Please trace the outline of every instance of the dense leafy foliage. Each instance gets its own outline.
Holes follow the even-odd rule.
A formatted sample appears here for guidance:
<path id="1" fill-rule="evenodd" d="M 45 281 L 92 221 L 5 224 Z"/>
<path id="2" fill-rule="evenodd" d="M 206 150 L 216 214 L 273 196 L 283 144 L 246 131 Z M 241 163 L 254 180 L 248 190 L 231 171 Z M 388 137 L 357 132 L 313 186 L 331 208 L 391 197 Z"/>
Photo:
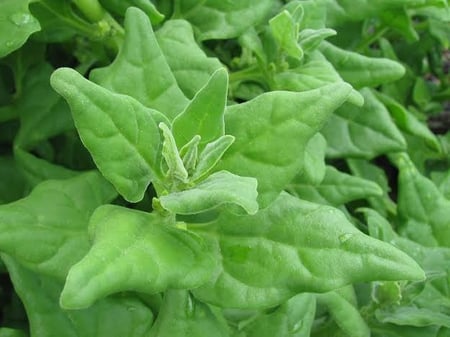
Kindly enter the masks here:
<path id="1" fill-rule="evenodd" d="M 196 0 L 2 0 L 0 4 L 0 337 L 73 337 L 165 337 L 295 337 L 443 337 L 450 336 L 450 84 L 449 70 L 450 10 L 446 0 L 351 1 L 343 0 L 242 1 Z"/>

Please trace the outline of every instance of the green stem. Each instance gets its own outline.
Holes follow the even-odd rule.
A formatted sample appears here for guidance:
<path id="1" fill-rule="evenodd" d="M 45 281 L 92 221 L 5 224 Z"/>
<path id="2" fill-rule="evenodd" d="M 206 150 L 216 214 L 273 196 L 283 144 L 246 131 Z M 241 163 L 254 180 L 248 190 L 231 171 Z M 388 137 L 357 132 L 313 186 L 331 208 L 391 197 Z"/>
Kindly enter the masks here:
<path id="1" fill-rule="evenodd" d="M 382 37 L 389 29 L 388 27 L 384 27 L 378 30 L 373 34 L 366 39 L 362 41 L 361 42 L 357 47 L 356 50 L 358 52 L 362 52 L 367 48 L 373 43 Z"/>
<path id="2" fill-rule="evenodd" d="M 105 11 L 98 1 L 96 0 L 73 0 L 73 2 L 83 14 L 91 23 L 95 23 L 103 19 L 105 15 Z"/>

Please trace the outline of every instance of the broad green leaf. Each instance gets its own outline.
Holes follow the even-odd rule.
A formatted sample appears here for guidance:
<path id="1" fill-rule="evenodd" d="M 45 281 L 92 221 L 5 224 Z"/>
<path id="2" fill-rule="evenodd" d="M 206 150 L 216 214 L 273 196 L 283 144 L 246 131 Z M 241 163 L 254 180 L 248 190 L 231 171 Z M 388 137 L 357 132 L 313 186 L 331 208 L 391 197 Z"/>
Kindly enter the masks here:
<path id="1" fill-rule="evenodd" d="M 274 90 L 285 90 L 301 92 L 319 88 L 331 84 L 343 82 L 343 81 L 339 74 L 320 52 L 315 51 L 308 54 L 308 59 L 300 67 L 276 73 L 274 76 Z M 352 90 L 348 100 L 353 104 L 360 106 L 364 104 L 364 99 L 358 91 Z"/>
<path id="2" fill-rule="evenodd" d="M 250 27 L 260 24 L 266 19 L 274 5 L 271 0 L 261 0 L 257 2 L 250 0 L 231 0 L 226 2 L 219 0 L 206 0 L 202 5 L 190 10 L 188 13 L 179 13 L 193 24 L 199 32 L 199 40 L 220 39 L 227 39 L 237 37 Z"/>
<path id="3" fill-rule="evenodd" d="M 412 19 L 410 15 L 407 11 L 405 7 L 402 6 L 398 8 L 380 12 L 380 17 L 384 24 L 403 35 L 409 43 L 413 42 L 418 41 L 420 37 L 414 27 Z"/>
<path id="4" fill-rule="evenodd" d="M 322 182 L 316 185 L 304 181 L 301 176 L 297 177 L 288 187 L 288 191 L 299 197 L 301 199 L 334 206 L 339 206 L 351 201 L 376 196 L 381 196 L 383 192 L 379 186 L 371 181 L 350 175 L 339 171 L 331 166 L 327 166 L 325 176 Z"/>
<path id="5" fill-rule="evenodd" d="M 206 226 L 199 224 L 199 231 L 221 255 L 220 274 L 205 284 L 193 291 L 196 297 L 206 302 L 225 307 L 246 308 L 266 308 L 280 304 L 290 297 L 301 292 L 326 292 L 351 283 L 375 280 L 420 280 L 424 278 L 424 273 L 413 259 L 391 245 L 371 238 L 357 230 L 340 211 L 331 207 L 309 203 L 283 193 L 267 208 L 252 216 L 240 216 L 224 213 Z"/>
<path id="6" fill-rule="evenodd" d="M 413 240 L 426 246 L 433 246 L 440 245 L 450 247 L 450 201 L 445 198 L 433 182 L 424 176 L 420 174 L 406 155 L 397 159 L 397 164 L 400 172 L 398 185 L 398 217 L 401 223 L 400 232 Z"/>
<path id="7" fill-rule="evenodd" d="M 212 170 L 235 140 L 235 137 L 229 135 L 225 135 L 212 142 L 207 144 L 201 153 L 198 159 L 198 163 L 192 177 L 193 180 L 199 180 L 204 176 L 211 170 Z"/>
<path id="8" fill-rule="evenodd" d="M 225 115 L 225 123 L 226 133 L 235 136 L 236 140 L 218 164 L 215 170 L 227 170 L 235 174 L 258 178 L 258 201 L 261 207 L 266 207 L 297 174 L 301 170 L 303 165 L 305 148 L 308 142 L 325 123 L 332 111 L 340 106 L 347 98 L 352 88 L 344 82 L 323 87 L 319 89 L 298 93 L 282 91 L 266 93 L 248 102 L 237 105 L 229 106 Z"/>
<path id="9" fill-rule="evenodd" d="M 26 331 L 16 329 L 8 328 L 0 328 L 0 337 L 27 337 L 27 334 L 24 332 Z"/>
<path id="10" fill-rule="evenodd" d="M 212 57 L 208 57 L 205 53 L 199 46 L 194 37 L 193 28 L 188 22 L 181 20 L 168 20 L 164 24 L 155 34 L 159 45 L 179 86 L 185 95 L 190 99 L 207 83 L 213 73 L 218 69 L 223 67 L 219 60 Z"/>
<path id="11" fill-rule="evenodd" d="M 200 144 L 201 149 L 208 143 L 224 135 L 224 113 L 228 90 L 228 72 L 223 68 L 216 71 L 202 89 L 197 93 L 186 107 L 184 111 L 175 118 L 172 124 L 172 130 L 177 144 L 180 149 L 197 134 L 201 137 Z"/>
<path id="12" fill-rule="evenodd" d="M 164 15 L 159 12 L 150 0 L 99 0 L 100 3 L 108 10 L 122 16 L 126 12 L 127 8 L 132 6 L 136 7 L 140 9 L 148 16 L 150 20 L 153 25 L 160 23 L 164 19 Z"/>
<path id="13" fill-rule="evenodd" d="M 370 337 L 370 330 L 367 324 L 356 307 L 350 303 L 336 292 L 330 292 L 325 294 L 317 295 L 318 301 L 320 303 L 324 303 L 327 307 L 333 319 L 338 326 L 342 330 L 350 337 Z"/>
<path id="14" fill-rule="evenodd" d="M 365 88 L 360 91 L 364 98 L 365 103 L 362 107 L 358 107 L 347 104 L 336 110 L 322 131 L 327 141 L 328 146 L 327 151 L 327 155 L 331 157 L 353 157 L 370 159 L 381 154 L 392 152 L 405 150 L 406 146 L 406 141 L 392 120 L 386 108 L 375 96 L 369 89 Z"/>
<path id="15" fill-rule="evenodd" d="M 22 46 L 33 33 L 40 30 L 39 22 L 31 14 L 28 8 L 28 6 L 31 0 L 3 0 L 0 4 L 0 30 L 3 34 L 0 34 L 0 57 L 3 57 Z"/>
<path id="16" fill-rule="evenodd" d="M 333 65 L 342 78 L 356 88 L 359 89 L 367 86 L 374 87 L 384 83 L 395 81 L 402 77 L 405 73 L 405 69 L 400 63 L 384 58 L 372 58 L 354 52 L 343 50 L 325 41 L 321 45 L 319 49 Z"/>
<path id="17" fill-rule="evenodd" d="M 90 250 L 84 258 L 70 269 L 61 297 L 61 305 L 65 308 L 77 309 L 89 307 L 97 300 L 111 294 L 124 291 L 136 291 L 151 294 L 157 293 L 168 289 L 188 289 L 197 287 L 204 283 L 214 275 L 216 270 L 215 259 L 208 249 L 202 238 L 190 232 L 173 227 L 169 219 L 163 218 L 156 214 L 148 213 L 111 205 L 106 205 L 96 209 L 90 220 L 89 231 L 94 242 Z"/>
<path id="18" fill-rule="evenodd" d="M 15 140 L 15 145 L 25 149 L 30 149 L 39 142 L 47 139 L 74 128 L 68 105 L 51 87 L 49 83 L 50 76 L 54 70 L 48 63 L 42 63 L 29 69 L 23 79 L 23 83 L 21 91 L 21 96 L 14 106 L 20 117 L 21 126 Z"/>
<path id="19" fill-rule="evenodd" d="M 185 290 L 170 290 L 165 293 L 163 303 L 157 318 L 148 336 L 151 337 L 184 337 L 188 335 L 198 337 L 230 337 L 229 329 L 224 318 L 219 316 L 219 313 L 214 311 L 207 305 L 197 300 Z"/>
<path id="20" fill-rule="evenodd" d="M 153 314 L 141 301 L 131 295 L 121 297 L 105 299 L 97 303 L 88 309 L 73 311 L 65 311 L 59 307 L 59 297 L 62 287 L 62 283 L 52 278 L 35 273 L 23 267 L 12 258 L 2 253 L 2 258 L 6 264 L 15 289 L 24 304 L 30 324 L 30 332 L 32 337 L 52 337 L 56 336 L 73 337 L 85 336 L 106 337 L 116 336 L 139 337 L 147 336 L 153 320 Z"/>
<path id="21" fill-rule="evenodd" d="M 70 267 L 79 260 L 89 250 L 89 241 L 86 229 L 91 214 L 99 206 L 112 200 L 117 194 L 109 183 L 97 172 L 88 172 L 67 180 L 49 180 L 38 185 L 27 197 L 0 207 L 0 251 L 6 253 L 32 270 L 61 279 L 65 278 Z"/>
<path id="22" fill-rule="evenodd" d="M 178 86 L 164 55 L 160 48 L 153 32 L 151 24 L 146 14 L 139 9 L 131 7 L 127 10 L 125 18 L 125 38 L 124 43 L 118 55 L 112 64 L 104 68 L 96 69 L 91 72 L 90 79 L 101 86 L 114 92 L 131 96 L 147 107 L 162 111 L 170 120 L 183 110 L 188 101 Z"/>
<path id="23" fill-rule="evenodd" d="M 72 69 L 68 68 L 60 68 L 54 72 L 51 78 L 51 83 L 54 89 L 67 100 L 72 111 L 73 118 L 81 139 L 89 151 L 102 174 L 113 184 L 121 195 L 129 201 L 136 202 L 141 200 L 146 189 L 153 179 L 161 179 L 160 165 L 161 161 L 161 139 L 157 123 L 165 120 L 159 112 L 145 107 L 132 97 L 116 94 L 89 81 Z"/>
<path id="24" fill-rule="evenodd" d="M 0 177 L 4 177 L 7 179 L 0 179 L 0 204 L 5 204 L 16 200 L 24 196 L 26 189 L 27 185 L 25 181 L 24 177 L 20 171 L 19 172 L 18 166 L 13 157 L 9 156 L 0 156 Z"/>
<path id="25" fill-rule="evenodd" d="M 307 145 L 305 149 L 305 155 L 303 171 L 301 172 L 302 180 L 314 184 L 320 184 L 324 178 L 326 173 L 325 155 L 326 145 L 326 141 L 324 137 L 319 133 L 311 138 Z"/>
<path id="26" fill-rule="evenodd" d="M 425 308 L 420 308 L 413 306 L 404 306 L 381 310 L 379 309 L 374 313 L 377 320 L 383 323 L 392 323 L 398 325 L 404 325 L 420 327 L 435 325 L 450 328 L 450 315 Z"/>
<path id="27" fill-rule="evenodd" d="M 168 179 L 172 182 L 179 181 L 186 182 L 188 177 L 188 173 L 181 158 L 174 138 L 170 129 L 164 123 L 160 123 L 159 127 L 162 131 L 164 139 L 162 149 L 162 154 L 167 165 L 168 169 L 166 175 Z"/>
<path id="28" fill-rule="evenodd" d="M 243 329 L 246 337 L 309 337 L 314 319 L 316 308 L 316 300 L 313 294 L 304 293 L 295 296 L 284 303 L 274 311 L 266 314 L 262 314 L 249 322 Z"/>
<path id="29" fill-rule="evenodd" d="M 190 189 L 161 196 L 159 199 L 161 203 L 162 207 L 174 213 L 181 214 L 194 214 L 204 212 L 225 204 L 234 204 L 240 206 L 249 214 L 254 214 L 258 211 L 257 194 L 257 182 L 255 178 L 238 176 L 226 171 L 220 171 L 212 174 L 204 180 Z"/>
<path id="30" fill-rule="evenodd" d="M 299 26 L 294 20 L 290 13 L 286 10 L 284 10 L 271 19 L 270 18 L 269 25 L 273 35 L 282 50 L 288 55 L 299 60 L 303 59 L 303 51 L 298 42 L 298 34 Z M 302 7 L 300 6 L 297 8 L 302 9 Z"/>

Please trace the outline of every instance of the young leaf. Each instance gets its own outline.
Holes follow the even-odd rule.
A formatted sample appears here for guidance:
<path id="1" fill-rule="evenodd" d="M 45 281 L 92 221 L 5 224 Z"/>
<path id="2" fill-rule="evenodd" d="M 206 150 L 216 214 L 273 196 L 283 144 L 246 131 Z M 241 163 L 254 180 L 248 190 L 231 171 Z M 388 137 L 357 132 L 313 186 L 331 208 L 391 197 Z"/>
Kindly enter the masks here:
<path id="1" fill-rule="evenodd" d="M 289 183 L 288 191 L 296 195 L 301 199 L 334 206 L 339 206 L 351 201 L 376 196 L 381 196 L 383 192 L 379 186 L 371 181 L 350 175 L 339 171 L 331 166 L 327 166 L 325 176 L 323 180 L 320 184 L 316 185 L 305 183 L 302 176 L 298 176 L 290 185 Z"/>
<path id="2" fill-rule="evenodd" d="M 281 49 L 285 51 L 288 55 L 299 60 L 303 59 L 303 52 L 302 48 L 298 45 L 298 35 L 299 25 L 295 22 L 290 13 L 286 9 L 278 14 L 269 21 L 269 25 L 271 29 L 272 33 L 277 41 Z M 302 7 L 298 6 L 301 11 Z"/>
<path id="3" fill-rule="evenodd" d="M 360 91 L 364 98 L 365 103 L 362 107 L 358 107 L 347 104 L 343 106 L 334 113 L 322 131 L 328 143 L 327 155 L 331 157 L 353 157 L 370 159 L 378 155 L 386 153 L 405 150 L 406 146 L 406 142 L 401 133 L 393 122 L 386 108 L 369 89 L 365 88 Z"/>
<path id="4" fill-rule="evenodd" d="M 201 139 L 200 135 L 196 135 L 180 149 L 179 153 L 182 158 L 183 164 L 190 176 L 193 173 L 196 167 L 198 158 L 198 145 Z"/>
<path id="5" fill-rule="evenodd" d="M 192 179 L 195 180 L 199 180 L 204 176 L 211 170 L 212 170 L 219 161 L 230 146 L 231 146 L 235 139 L 235 137 L 229 135 L 225 135 L 206 145 L 199 157 L 197 166 L 193 174 Z"/>
<path id="6" fill-rule="evenodd" d="M 31 0 L 3 0 L 0 5 L 0 33 L 0 57 L 3 57 L 22 46 L 27 40 L 32 33 L 40 30 L 39 22 L 33 17 L 29 11 L 28 6 Z"/>
<path id="7" fill-rule="evenodd" d="M 305 29 L 301 31 L 298 38 L 300 47 L 306 52 L 310 53 L 309 52 L 315 49 L 320 45 L 322 41 L 329 37 L 338 34 L 335 30 L 327 28 L 322 28 L 320 29 Z"/>
<path id="8" fill-rule="evenodd" d="M 440 245 L 450 247 L 450 228 L 449 224 L 450 212 L 450 201 L 445 198 L 432 181 L 420 174 L 406 155 L 397 159 L 397 164 L 400 171 L 399 178 L 398 203 L 398 216 L 401 223 L 400 232 L 415 241 L 427 246 L 433 246 Z"/>
<path id="9" fill-rule="evenodd" d="M 153 320 L 153 314 L 143 303 L 134 296 L 129 294 L 125 297 L 110 298 L 100 301 L 88 309 L 75 311 L 67 311 L 60 308 L 58 300 L 63 284 L 52 278 L 34 273 L 26 269 L 9 256 L 2 254 L 2 258 L 6 264 L 15 289 L 20 297 L 25 307 L 30 324 L 30 331 L 32 336 L 42 337 L 65 336 L 84 336 L 107 337 L 115 336 L 142 337 L 146 336 Z"/>
<path id="10" fill-rule="evenodd" d="M 174 213 L 181 214 L 194 214 L 210 210 L 224 204 L 233 204 L 238 205 L 244 209 L 248 214 L 255 214 L 258 209 L 258 205 L 256 201 L 257 195 L 257 182 L 255 178 L 238 176 L 226 171 L 220 171 L 212 174 L 204 180 L 190 189 L 161 196 L 159 199 L 164 208 Z"/>
<path id="11" fill-rule="evenodd" d="M 150 0 L 100 0 L 100 2 L 107 10 L 115 13 L 122 16 L 126 12 L 127 8 L 133 6 L 138 8 L 142 10 L 149 18 L 152 24 L 155 25 L 159 23 L 164 19 L 164 15 L 159 12 Z"/>
<path id="12" fill-rule="evenodd" d="M 181 289 L 188 289 L 197 287 L 213 277 L 217 268 L 215 258 L 210 252 L 202 238 L 190 232 L 173 227 L 163 218 L 157 215 L 111 205 L 106 205 L 96 209 L 90 220 L 89 230 L 93 239 L 93 246 L 84 258 L 70 269 L 61 297 L 61 305 L 65 308 L 77 309 L 89 307 L 97 300 L 113 293 L 124 291 L 136 291 L 151 294 L 157 293 L 170 288 Z"/>
<path id="13" fill-rule="evenodd" d="M 162 150 L 162 154 L 168 167 L 168 171 L 166 174 L 171 181 L 177 181 L 186 182 L 188 177 L 188 172 L 187 172 L 179 153 L 175 140 L 170 129 L 164 123 L 160 123 L 159 127 L 162 131 L 164 139 L 163 144 Z"/>
<path id="14" fill-rule="evenodd" d="M 424 278 L 424 273 L 413 259 L 391 245 L 371 238 L 357 230 L 339 210 L 333 208 L 310 203 L 283 193 L 269 207 L 252 216 L 238 216 L 227 213 L 223 213 L 206 227 L 200 226 L 203 238 L 207 238 L 221 256 L 220 274 L 205 284 L 193 291 L 196 297 L 206 302 L 225 307 L 246 308 L 266 308 L 278 305 L 290 297 L 301 292 L 326 292 L 354 282 L 363 282 L 371 280 L 420 280 Z"/>
<path id="15" fill-rule="evenodd" d="M 207 304 L 202 303 L 197 300 L 185 290 L 168 290 L 164 296 L 164 300 L 156 321 L 149 333 L 149 337 L 184 337 L 187 335 L 198 337 L 227 337 L 231 336 L 228 327 L 224 318 L 219 316 L 218 312 L 214 312 Z"/>
<path id="16" fill-rule="evenodd" d="M 397 80 L 405 74 L 405 69 L 400 63 L 384 58 L 372 58 L 353 52 L 341 49 L 325 41 L 323 41 L 319 49 L 332 64 L 345 81 L 346 81 L 356 88 L 359 89 L 367 86 L 372 87 L 385 83 Z"/>
<path id="17" fill-rule="evenodd" d="M 208 81 L 213 73 L 218 69 L 223 68 L 223 66 L 218 59 L 211 57 L 207 57 L 205 53 L 200 47 L 195 39 L 192 26 L 188 22 L 181 20 L 167 20 L 164 24 L 156 33 L 157 40 L 169 66 L 173 73 L 179 86 L 185 95 L 191 99 Z"/>
<path id="18" fill-rule="evenodd" d="M 161 179 L 160 165 L 161 161 L 161 140 L 157 122 L 167 122 L 159 112 L 147 108 L 129 96 L 119 95 L 105 89 L 87 80 L 71 68 L 60 68 L 54 72 L 51 78 L 51 83 L 54 89 L 67 100 L 71 108 L 76 127 L 84 144 L 91 154 L 100 171 L 116 188 L 121 195 L 130 202 L 136 202 L 141 200 L 147 187 L 153 179 Z"/>
<path id="19" fill-rule="evenodd" d="M 131 96 L 147 107 L 153 108 L 162 112 L 171 120 L 183 110 L 188 101 L 178 86 L 154 35 L 151 24 L 146 14 L 137 8 L 131 7 L 126 11 L 125 22 L 125 40 L 121 50 L 113 63 L 106 67 L 93 70 L 90 75 L 90 79 L 101 86 L 114 92 Z"/>
<path id="20" fill-rule="evenodd" d="M 194 97 L 190 103 L 186 106 L 185 110 L 176 117 L 172 124 L 172 130 L 178 147 L 182 147 L 196 135 L 201 136 L 200 147 L 201 149 L 208 143 L 224 135 L 224 113 L 228 90 L 228 72 L 223 68 L 216 71 L 205 85 Z"/>
<path id="21" fill-rule="evenodd" d="M 12 203 L 0 206 L 0 251 L 8 254 L 32 270 L 61 279 L 65 278 L 70 267 L 84 255 L 89 247 L 89 242 L 86 229 L 89 218 L 95 208 L 112 200 L 117 195 L 112 186 L 97 172 L 89 172 L 70 179 L 47 181 L 40 184 L 27 197 Z"/>
<path id="22" fill-rule="evenodd" d="M 340 106 L 347 98 L 352 88 L 343 82 L 326 86 L 319 89 L 299 93 L 289 92 L 273 92 L 267 93 L 245 103 L 228 107 L 225 117 L 226 133 L 236 137 L 234 144 L 224 155 L 214 170 L 226 170 L 242 176 L 248 176 L 258 178 L 258 201 L 262 207 L 266 207 L 296 175 L 301 169 L 303 165 L 305 147 L 310 139 L 324 124 L 333 110 Z"/>

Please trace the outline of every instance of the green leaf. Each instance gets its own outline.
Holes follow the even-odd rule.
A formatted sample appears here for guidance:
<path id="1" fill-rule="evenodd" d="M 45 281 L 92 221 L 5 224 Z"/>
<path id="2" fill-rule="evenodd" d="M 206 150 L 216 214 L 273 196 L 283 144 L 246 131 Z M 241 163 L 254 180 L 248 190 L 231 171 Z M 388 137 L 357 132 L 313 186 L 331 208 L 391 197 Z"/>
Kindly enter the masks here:
<path id="1" fill-rule="evenodd" d="M 362 107 L 358 107 L 347 104 L 343 106 L 334 113 L 322 131 L 328 143 L 327 154 L 330 157 L 348 157 L 365 158 L 370 159 L 381 154 L 405 150 L 406 146 L 406 142 L 401 133 L 393 122 L 386 108 L 375 96 L 369 89 L 365 88 L 360 91 L 364 98 L 365 103 Z"/>
<path id="2" fill-rule="evenodd" d="M 252 216 L 240 216 L 224 213 L 206 226 L 200 224 L 199 231 L 221 255 L 220 274 L 192 292 L 201 300 L 219 306 L 241 308 L 266 308 L 278 305 L 290 297 L 301 292 L 326 292 L 351 283 L 375 280 L 402 280 L 407 279 L 420 280 L 424 278 L 424 273 L 414 260 L 391 245 L 371 238 L 357 230 L 340 211 L 331 207 L 309 203 L 283 193 L 267 208 Z"/>
<path id="3" fill-rule="evenodd" d="M 89 230 L 93 239 L 93 246 L 84 258 L 70 269 L 61 297 L 61 305 L 65 308 L 77 309 L 89 307 L 97 300 L 111 294 L 123 291 L 136 291 L 151 294 L 157 293 L 170 288 L 181 289 L 188 289 L 197 287 L 205 282 L 214 275 L 216 262 L 214 257 L 209 251 L 202 238 L 190 232 L 173 227 L 169 220 L 152 213 L 147 213 L 111 205 L 106 205 L 96 209 L 90 220 Z"/>
<path id="4" fill-rule="evenodd" d="M 21 172 L 19 171 L 18 166 L 13 157 L 9 156 L 0 156 L 0 177 L 7 177 L 7 179 L 0 180 L 0 204 L 3 204 L 14 201 L 24 196 L 27 186 L 24 178 Z"/>
<path id="5" fill-rule="evenodd" d="M 228 90 L 228 72 L 223 68 L 216 71 L 202 89 L 198 92 L 187 106 L 184 111 L 175 118 L 172 124 L 172 129 L 177 145 L 181 148 L 196 135 L 201 136 L 200 147 L 201 149 L 208 143 L 224 135 L 224 113 Z"/>
<path id="6" fill-rule="evenodd" d="M 52 180 L 41 183 L 27 197 L 17 201 L 0 207 L 0 251 L 8 254 L 32 270 L 64 280 L 70 267 L 80 259 L 87 251 L 89 247 L 89 242 L 86 230 L 90 215 L 99 206 L 110 201 L 116 197 L 116 193 L 110 184 L 97 172 L 88 172 L 67 180 Z"/>
<path id="7" fill-rule="evenodd" d="M 126 12 L 125 21 L 125 38 L 124 43 L 118 55 L 112 64 L 106 67 L 93 70 L 90 75 L 90 79 L 101 86 L 114 92 L 131 96 L 147 107 L 162 111 L 170 120 L 183 110 L 188 101 L 178 86 L 164 55 L 160 48 L 156 39 L 150 22 L 146 14 L 137 8 L 130 7 Z"/>
<path id="8" fill-rule="evenodd" d="M 375 196 L 381 196 L 383 192 L 379 186 L 371 181 L 350 175 L 339 171 L 331 166 L 327 166 L 325 176 L 322 182 L 316 185 L 305 183 L 301 176 L 297 177 L 290 185 L 289 183 L 288 191 L 302 199 L 323 204 L 335 206 L 339 206 L 354 200 L 362 199 Z"/>
<path id="9" fill-rule="evenodd" d="M 411 239 L 426 246 L 433 246 L 440 245 L 450 247 L 450 228 L 449 224 L 450 212 L 450 201 L 445 198 L 433 182 L 418 172 L 414 165 L 405 154 L 396 161 L 400 172 L 399 176 L 398 199 L 398 217 L 401 223 L 400 232 Z"/>
<path id="10" fill-rule="evenodd" d="M 198 145 L 200 142 L 201 138 L 199 135 L 195 135 L 193 138 L 180 149 L 179 153 L 182 158 L 183 164 L 187 171 L 189 175 L 192 175 L 196 167 L 198 158 Z"/>
<path id="11" fill-rule="evenodd" d="M 403 66 L 397 62 L 384 58 L 372 58 L 354 52 L 343 50 L 325 41 L 321 45 L 319 49 L 332 64 L 345 81 L 349 83 L 356 88 L 359 89 L 367 86 L 374 87 L 384 83 L 391 82 L 399 79 L 405 74 L 405 70 Z"/>
<path id="12" fill-rule="evenodd" d="M 375 316 L 377 320 L 383 323 L 391 323 L 402 326 L 404 325 L 420 327 L 435 325 L 450 328 L 450 316 L 444 313 L 437 312 L 426 308 L 419 308 L 412 306 L 408 306 L 404 307 L 397 307 L 381 310 L 379 309 L 375 311 Z"/>
<path id="13" fill-rule="evenodd" d="M 302 48 L 298 45 L 298 32 L 299 28 L 297 23 L 296 23 L 291 15 L 287 10 L 284 10 L 268 21 L 273 35 L 282 50 L 283 50 L 290 56 L 299 60 L 303 59 L 303 52 Z M 298 6 L 299 10 L 303 7 Z"/>
<path id="14" fill-rule="evenodd" d="M 71 108 L 76 127 L 84 144 L 91 154 L 100 171 L 116 188 L 121 195 L 130 202 L 136 202 L 141 200 L 147 187 L 153 179 L 161 179 L 160 165 L 161 161 L 161 139 L 157 123 L 164 120 L 163 116 L 155 110 L 148 109 L 132 98 L 128 96 L 116 94 L 89 81 L 72 69 L 68 68 L 60 68 L 54 72 L 51 78 L 51 83 L 54 89 L 67 100 Z"/>
<path id="15" fill-rule="evenodd" d="M 9 256 L 2 254 L 2 258 L 6 264 L 15 289 L 23 302 L 29 319 L 31 336 L 40 337 L 66 336 L 71 337 L 85 336 L 106 337 L 116 336 L 139 337 L 146 337 L 153 320 L 153 314 L 142 302 L 131 295 L 124 297 L 111 298 L 100 301 L 87 310 L 68 311 L 62 310 L 57 303 L 63 284 L 52 278 L 37 274 L 24 268 Z"/>
<path id="16" fill-rule="evenodd" d="M 198 337 L 226 337 L 230 336 L 229 329 L 223 317 L 220 317 L 218 312 L 213 310 L 206 304 L 199 302 L 186 291 L 182 290 L 170 290 L 165 293 L 163 303 L 157 318 L 150 332 L 149 337 L 184 337 L 187 335 Z"/>
<path id="17" fill-rule="evenodd" d="M 164 19 L 164 15 L 159 12 L 150 0 L 99 0 L 100 3 L 108 10 L 113 12 L 118 15 L 122 16 L 126 12 L 127 8 L 133 6 L 138 8 L 142 10 L 150 19 L 151 23 L 155 25 L 159 23 Z"/>
<path id="18" fill-rule="evenodd" d="M 238 176 L 226 171 L 220 171 L 212 174 L 204 180 L 190 189 L 161 196 L 159 199 L 164 208 L 174 213 L 181 214 L 192 214 L 199 213 L 210 210 L 224 204 L 234 204 L 240 206 L 249 214 L 255 214 L 258 209 L 258 203 L 256 202 L 257 194 L 257 182 L 255 178 Z"/>
<path id="19" fill-rule="evenodd" d="M 333 319 L 342 331 L 343 330 L 348 337 L 370 337 L 370 330 L 367 324 L 356 307 L 350 303 L 337 292 L 331 292 L 325 294 L 317 295 L 318 302 L 326 305 Z"/>
<path id="20" fill-rule="evenodd" d="M 161 49 L 179 86 L 183 92 L 188 98 L 192 98 L 209 80 L 212 74 L 218 69 L 223 67 L 219 60 L 212 57 L 208 57 L 195 40 L 192 26 L 187 22 L 183 20 L 168 20 L 156 33 L 156 38 Z M 182 59 L 179 55 L 183 55 Z"/>
<path id="21" fill-rule="evenodd" d="M 9 328 L 0 328 L 0 337 L 27 337 L 27 334 L 22 330 L 15 329 Z"/>
<path id="22" fill-rule="evenodd" d="M 284 303 L 274 311 L 266 314 L 262 314 L 253 319 L 243 328 L 246 337 L 270 337 L 274 336 L 281 337 L 309 337 L 314 320 L 316 308 L 316 300 L 313 294 L 304 293 L 295 296 Z"/>
<path id="23" fill-rule="evenodd" d="M 192 9 L 187 13 L 179 13 L 193 24 L 199 32 L 199 40 L 220 39 L 227 39 L 237 37 L 247 29 L 263 22 L 270 13 L 274 5 L 271 0 L 261 0 L 257 2 L 250 0 L 233 0 L 224 2 L 220 0 L 206 0 L 203 4 Z"/>
<path id="24" fill-rule="evenodd" d="M 208 143 L 200 154 L 197 166 L 193 174 L 192 179 L 194 180 L 198 180 L 205 176 L 209 171 L 213 169 L 234 141 L 235 137 L 229 135 L 225 135 L 210 143 Z"/>
<path id="25" fill-rule="evenodd" d="M 164 139 L 163 144 L 162 150 L 162 154 L 164 158 L 168 168 L 166 175 L 170 181 L 177 181 L 186 182 L 188 177 L 188 173 L 185 167 L 178 151 L 176 143 L 171 131 L 169 129 L 166 124 L 160 122 L 159 127 L 162 131 Z"/>
<path id="26" fill-rule="evenodd" d="M 226 170 L 242 176 L 256 177 L 258 181 L 258 201 L 261 207 L 265 207 L 274 200 L 277 196 L 302 168 L 305 148 L 308 142 L 324 124 L 333 110 L 340 106 L 347 98 L 351 90 L 350 85 L 340 83 L 301 93 L 285 92 L 272 92 L 264 94 L 248 102 L 228 107 L 225 117 L 226 133 L 236 137 L 234 144 L 225 154 L 215 170 Z"/>
<path id="27" fill-rule="evenodd" d="M 319 133 L 311 138 L 307 145 L 305 149 L 305 155 L 303 171 L 301 172 L 302 180 L 308 182 L 312 184 L 320 184 L 324 178 L 326 173 L 325 154 L 326 146 L 327 146 L 325 138 Z"/>
<path id="28" fill-rule="evenodd" d="M 310 52 L 318 47 L 324 39 L 337 34 L 335 30 L 327 28 L 323 28 L 319 29 L 303 29 L 300 33 L 298 38 L 300 47 L 306 52 Z"/>
<path id="29" fill-rule="evenodd" d="M 20 48 L 27 40 L 31 34 L 40 30 L 39 22 L 30 14 L 28 7 L 30 0 L 3 0 L 0 6 L 0 30 L 3 34 L 0 34 L 0 57 L 3 57 L 15 50 Z"/>

